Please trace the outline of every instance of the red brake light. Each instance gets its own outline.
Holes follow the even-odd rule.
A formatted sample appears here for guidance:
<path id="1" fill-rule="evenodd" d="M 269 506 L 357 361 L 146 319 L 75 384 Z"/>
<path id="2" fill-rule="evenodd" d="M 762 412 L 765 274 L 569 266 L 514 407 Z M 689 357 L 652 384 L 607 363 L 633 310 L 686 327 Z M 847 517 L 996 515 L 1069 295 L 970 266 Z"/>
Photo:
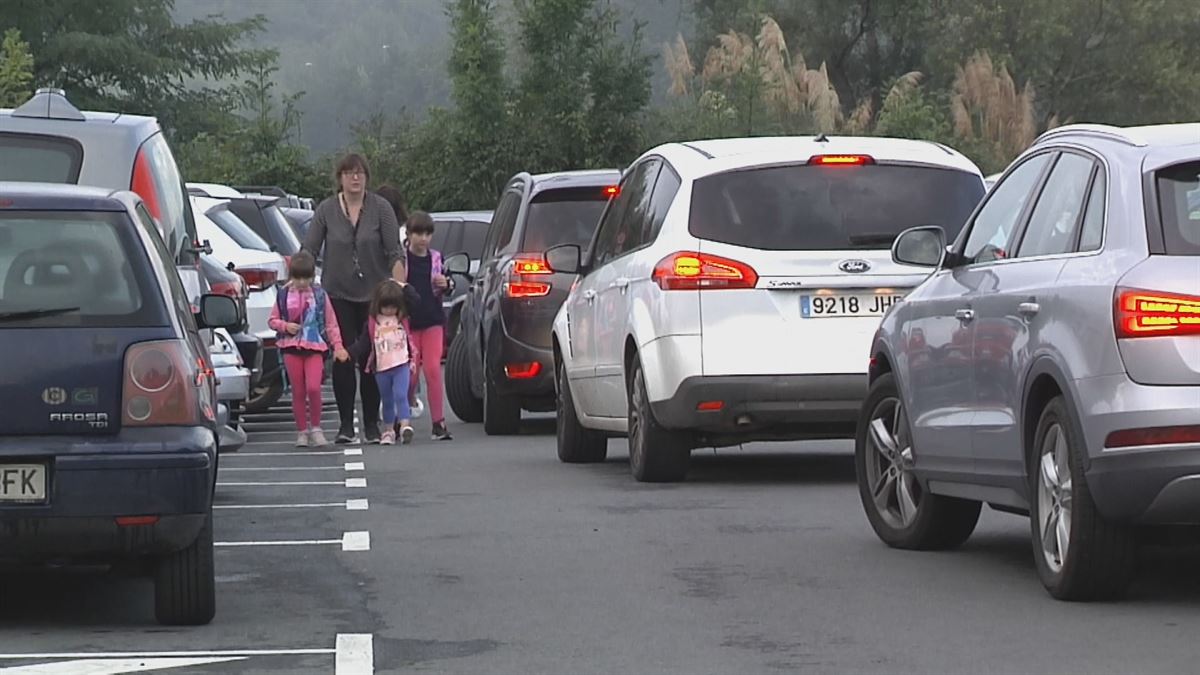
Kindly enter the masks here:
<path id="1" fill-rule="evenodd" d="M 865 155 L 817 155 L 810 158 L 808 165 L 831 166 L 859 166 L 870 165 L 875 163 L 872 157 Z"/>
<path id="2" fill-rule="evenodd" d="M 1132 289 L 1118 289 L 1114 314 L 1117 338 L 1193 335 L 1200 335 L 1200 297 Z"/>
<path id="3" fill-rule="evenodd" d="M 1110 433 L 1106 439 L 1105 446 L 1109 448 L 1177 444 L 1191 444 L 1200 443 L 1200 426 L 1177 426 L 1167 427 L 1122 430 Z"/>
<path id="4" fill-rule="evenodd" d="M 505 373 L 508 378 L 516 380 L 525 379 L 532 379 L 541 373 L 541 362 L 534 362 L 509 364 L 505 366 Z"/>
<path id="5" fill-rule="evenodd" d="M 652 279 L 664 290 L 706 290 L 754 288 L 757 283 L 758 276 L 754 269 L 744 263 L 727 258 L 694 252 L 679 252 L 666 257 L 657 264 L 652 274 Z"/>
<path id="6" fill-rule="evenodd" d="M 118 526 L 125 527 L 150 526 L 155 524 L 160 520 L 159 516 L 153 515 L 149 516 L 119 516 L 115 518 L 115 522 Z"/>
<path id="7" fill-rule="evenodd" d="M 139 150 L 135 159 L 134 170 L 131 187 L 142 199 L 151 215 L 158 219 L 162 217 L 157 193 L 155 179 L 147 154 L 143 150 Z"/>
<path id="8" fill-rule="evenodd" d="M 243 269 L 239 268 L 234 271 L 244 278 L 246 283 L 252 291 L 258 291 L 267 289 L 275 285 L 277 278 L 277 274 L 274 270 L 250 268 Z"/>
<path id="9" fill-rule="evenodd" d="M 724 407 L 724 401 L 703 401 L 697 404 L 696 410 L 700 412 L 720 412 Z"/>
<path id="10" fill-rule="evenodd" d="M 554 274 L 545 261 L 541 256 L 533 257 L 528 255 L 513 258 L 511 265 L 509 280 L 504 284 L 505 295 L 510 298 L 532 298 L 548 296 L 552 287 L 550 282 L 525 279 L 529 276 L 540 276 Z"/>
<path id="11" fill-rule="evenodd" d="M 604 194 L 610 199 L 616 198 L 620 193 L 620 188 L 617 184 L 613 186 L 608 186 L 604 188 Z"/>
<path id="12" fill-rule="evenodd" d="M 185 349 L 181 341 L 157 341 L 133 345 L 126 353 L 122 405 L 124 426 L 197 425 L 214 418 L 210 380 L 211 372 L 202 362 L 197 366 L 185 358 Z"/>

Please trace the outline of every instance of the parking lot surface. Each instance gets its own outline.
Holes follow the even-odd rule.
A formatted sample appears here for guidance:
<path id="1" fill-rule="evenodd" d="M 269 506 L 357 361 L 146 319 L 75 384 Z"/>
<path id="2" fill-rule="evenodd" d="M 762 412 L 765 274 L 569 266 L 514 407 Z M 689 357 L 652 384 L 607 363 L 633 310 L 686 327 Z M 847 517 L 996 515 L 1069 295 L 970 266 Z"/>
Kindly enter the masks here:
<path id="1" fill-rule="evenodd" d="M 73 570 L 22 574 L 7 580 L 0 615 L 0 673 L 225 673 L 437 672 L 441 673 L 1050 672 L 1174 673 L 1191 671 L 1200 650 L 1191 634 L 1200 622 L 1200 550 L 1150 549 L 1130 598 L 1120 604 L 1063 604 L 1047 597 L 1034 572 L 1026 520 L 986 510 L 976 535 L 959 552 L 915 553 L 886 549 L 870 531 L 858 502 L 849 442 L 795 444 L 697 452 L 686 484 L 640 485 L 630 478 L 623 442 L 611 441 L 609 462 L 571 467 L 555 460 L 552 417 L 527 420 L 521 437 L 487 438 L 479 427 L 453 423 L 454 442 L 431 443 L 427 419 L 417 420 L 417 441 L 410 447 L 355 446 L 296 450 L 288 414 L 281 410 L 250 421 L 250 446 L 222 459 L 217 497 L 218 616 L 209 627 L 166 629 L 154 624 L 150 584 L 122 571 Z M 325 426 L 334 427 L 330 402 Z"/>

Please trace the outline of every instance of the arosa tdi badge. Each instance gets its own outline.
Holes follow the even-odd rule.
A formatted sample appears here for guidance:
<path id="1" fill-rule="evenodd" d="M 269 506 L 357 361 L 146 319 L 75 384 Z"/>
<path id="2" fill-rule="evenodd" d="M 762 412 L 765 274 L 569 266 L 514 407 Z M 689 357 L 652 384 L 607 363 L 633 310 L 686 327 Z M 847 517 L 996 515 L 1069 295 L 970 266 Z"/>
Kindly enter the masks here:
<path id="1" fill-rule="evenodd" d="M 838 267 L 842 272 L 854 274 L 863 273 L 869 271 L 871 267 L 870 263 L 864 260 L 858 259 L 849 259 L 841 262 Z"/>

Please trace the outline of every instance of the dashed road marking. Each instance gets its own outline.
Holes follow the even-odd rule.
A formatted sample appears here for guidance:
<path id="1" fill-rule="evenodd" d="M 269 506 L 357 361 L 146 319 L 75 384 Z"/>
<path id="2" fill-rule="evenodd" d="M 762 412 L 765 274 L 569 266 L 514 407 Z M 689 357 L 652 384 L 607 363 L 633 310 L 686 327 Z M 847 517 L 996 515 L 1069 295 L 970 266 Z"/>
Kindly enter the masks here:
<path id="1" fill-rule="evenodd" d="M 345 481 L 345 488 L 367 488 L 367 482 L 366 478 L 347 478 Z"/>
<path id="2" fill-rule="evenodd" d="M 370 675 L 374 673 L 373 635 L 369 634 L 338 634 L 336 642 L 335 667 L 335 675 Z"/>
<path id="3" fill-rule="evenodd" d="M 357 531 L 355 532 L 345 532 L 340 539 L 277 540 L 215 542 L 213 546 L 225 548 L 263 547 L 321 546 L 326 545 L 340 545 L 343 551 L 370 551 L 370 536 L 368 531 Z"/>
<path id="4" fill-rule="evenodd" d="M 355 471 L 365 471 L 365 464 L 362 462 L 348 462 L 344 464 L 344 470 L 348 472 Z"/>
<path id="5" fill-rule="evenodd" d="M 342 551 L 370 551 L 370 535 L 368 531 L 358 531 L 356 532 L 348 532 L 344 533 L 342 541 Z"/>

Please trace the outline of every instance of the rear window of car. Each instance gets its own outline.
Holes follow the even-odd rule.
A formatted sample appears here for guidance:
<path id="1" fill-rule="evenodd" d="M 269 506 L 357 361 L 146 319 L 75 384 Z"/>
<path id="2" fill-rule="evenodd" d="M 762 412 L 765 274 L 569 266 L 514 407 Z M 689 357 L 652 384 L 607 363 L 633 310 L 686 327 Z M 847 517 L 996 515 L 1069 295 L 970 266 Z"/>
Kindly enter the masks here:
<path id="1" fill-rule="evenodd" d="M 919 166 L 878 164 L 864 166 L 842 167 L 795 165 L 758 168 L 718 174 L 694 181 L 689 230 L 697 238 L 764 250 L 816 250 L 887 249 L 900 232 L 913 226 L 938 225 L 945 229 L 948 240 L 954 240 L 985 192 L 980 177 L 958 170 Z"/>
<path id="2" fill-rule="evenodd" d="M 1167 255 L 1200 255 L 1200 161 L 1173 166 L 1157 173 L 1157 185 L 1165 248 Z"/>
<path id="3" fill-rule="evenodd" d="M 82 163 L 83 151 L 79 143 L 71 139 L 44 135 L 0 134 L 0 181 L 41 182 L 75 184 L 78 180 Z"/>
<path id="4" fill-rule="evenodd" d="M 205 214 L 227 235 L 242 248 L 267 252 L 271 251 L 271 246 L 264 240 L 236 215 L 226 208 L 218 206 Z"/>
<path id="5" fill-rule="evenodd" d="M 141 244 L 134 234 L 126 214 L 120 212 L 44 211 L 12 211 L 0 213 L 0 328 L 23 327 L 119 327 L 168 325 L 167 316 Z"/>
<path id="6" fill-rule="evenodd" d="M 562 244 L 574 244 L 585 247 L 592 239 L 609 198 L 602 186 L 578 188 L 563 188 L 544 191 L 534 197 L 530 205 L 521 245 L 522 251 L 543 251 Z"/>
<path id="7" fill-rule="evenodd" d="M 293 256 L 301 250 L 301 243 L 286 217 L 278 207 L 272 205 L 263 210 L 264 216 L 273 234 L 273 240 L 279 253 L 285 256 Z"/>

